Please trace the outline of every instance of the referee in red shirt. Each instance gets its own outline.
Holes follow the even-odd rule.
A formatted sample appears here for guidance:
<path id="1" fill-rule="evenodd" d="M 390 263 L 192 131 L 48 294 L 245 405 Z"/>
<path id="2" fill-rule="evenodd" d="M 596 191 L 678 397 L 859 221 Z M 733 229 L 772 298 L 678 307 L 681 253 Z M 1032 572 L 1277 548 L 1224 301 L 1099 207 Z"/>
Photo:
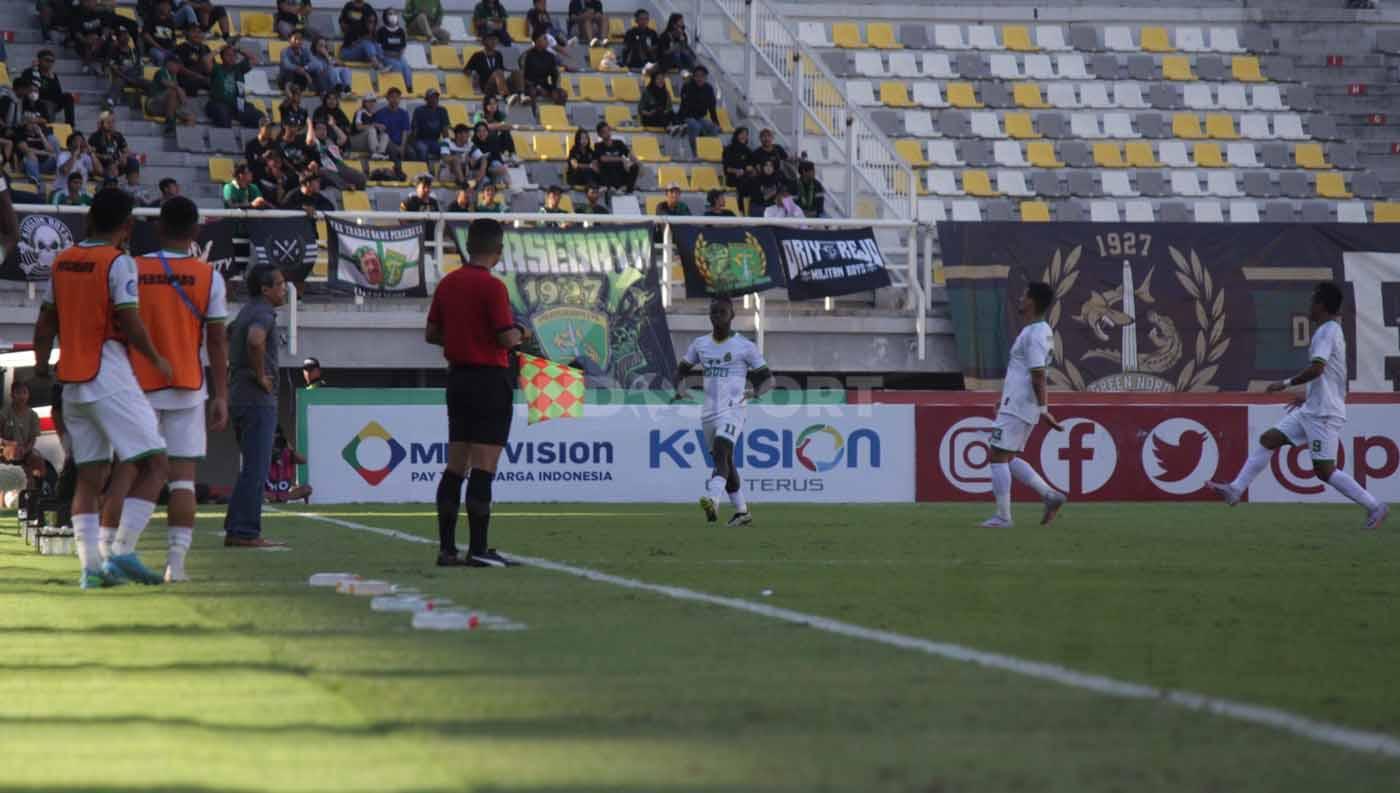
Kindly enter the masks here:
<path id="1" fill-rule="evenodd" d="M 515 323 L 505 283 L 490 273 L 502 257 L 504 228 L 499 222 L 489 219 L 473 220 L 468 231 L 468 263 L 440 280 L 428 314 L 425 337 L 428 343 L 441 346 L 450 368 L 446 392 L 449 432 L 447 463 L 436 494 L 440 543 L 438 566 L 501 567 L 517 565 L 487 546 L 493 481 L 500 454 L 508 439 L 514 408 L 515 371 L 509 354 L 527 338 L 523 329 Z M 464 476 L 466 480 L 466 504 L 471 533 L 466 558 L 458 557 L 455 535 Z"/>

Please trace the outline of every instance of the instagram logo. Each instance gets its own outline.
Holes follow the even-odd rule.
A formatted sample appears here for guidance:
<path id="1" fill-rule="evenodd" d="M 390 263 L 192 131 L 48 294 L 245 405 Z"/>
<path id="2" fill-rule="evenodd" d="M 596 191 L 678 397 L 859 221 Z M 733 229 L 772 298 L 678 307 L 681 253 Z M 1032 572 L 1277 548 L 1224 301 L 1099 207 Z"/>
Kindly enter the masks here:
<path id="1" fill-rule="evenodd" d="M 991 492 L 991 481 L 988 466 L 990 454 L 989 442 L 993 428 L 993 419 L 985 417 L 969 417 L 961 420 L 951 426 L 940 440 L 938 458 L 944 475 L 950 484 L 967 494 L 983 494 Z"/>

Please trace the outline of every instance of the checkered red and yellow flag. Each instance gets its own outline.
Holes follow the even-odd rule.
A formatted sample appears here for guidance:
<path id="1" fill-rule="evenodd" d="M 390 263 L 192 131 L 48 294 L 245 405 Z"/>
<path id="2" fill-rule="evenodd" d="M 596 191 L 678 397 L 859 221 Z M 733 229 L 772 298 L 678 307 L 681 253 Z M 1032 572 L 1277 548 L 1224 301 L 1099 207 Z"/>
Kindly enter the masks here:
<path id="1" fill-rule="evenodd" d="M 528 424 L 532 425 L 547 420 L 561 418 L 582 418 L 585 399 L 585 384 L 583 372 L 551 361 L 547 359 L 521 353 L 519 357 L 520 370 L 519 381 L 528 409 Z"/>

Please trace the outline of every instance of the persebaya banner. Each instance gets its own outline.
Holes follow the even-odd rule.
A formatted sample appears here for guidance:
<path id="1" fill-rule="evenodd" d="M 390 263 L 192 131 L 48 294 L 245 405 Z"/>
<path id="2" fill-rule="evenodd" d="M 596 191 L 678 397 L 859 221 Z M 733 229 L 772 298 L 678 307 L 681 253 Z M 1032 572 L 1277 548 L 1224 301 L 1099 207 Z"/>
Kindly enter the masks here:
<path id="1" fill-rule="evenodd" d="M 891 280 L 871 228 L 823 231 L 774 227 L 772 232 L 782 254 L 790 300 L 804 300 L 831 297 L 873 290 L 890 285 Z"/>
<path id="2" fill-rule="evenodd" d="M 503 257 L 497 271 L 505 273 L 559 274 L 576 273 L 618 273 L 628 270 L 646 270 L 652 267 L 652 226 L 648 224 L 633 225 L 601 225 L 590 228 L 572 227 L 564 229 L 553 227 L 506 229 L 503 244 Z M 448 227 L 463 260 L 468 259 L 467 242 L 469 223 L 449 223 Z"/>
<path id="3" fill-rule="evenodd" d="M 1347 301 L 1343 309 L 1351 391 L 1400 391 L 1400 229 L 1381 225 L 1327 224 L 1097 224 L 941 223 L 939 230 L 959 358 L 970 388 L 995 388 L 1004 375 L 1009 347 L 1020 324 L 1014 304 L 1029 281 L 1045 281 L 1054 289 L 1057 301 L 1047 318 L 1055 333 L 1055 357 L 1049 373 L 1053 385 L 1080 391 L 1252 391 L 1295 373 L 1305 365 L 1311 330 L 1308 318 L 1311 288 L 1321 280 L 1342 284 Z"/>
<path id="4" fill-rule="evenodd" d="M 316 227 L 310 219 L 297 218 L 259 219 L 248 220 L 247 225 L 250 241 L 250 259 L 257 267 L 272 267 L 281 270 L 287 280 L 298 283 L 304 281 L 311 272 L 316 262 L 318 241 Z"/>
<path id="5" fill-rule="evenodd" d="M 414 223 L 390 227 L 359 225 L 328 218 L 327 222 L 330 263 L 329 274 L 332 285 L 356 288 L 372 294 L 384 295 L 427 296 L 423 259 L 424 224 Z"/>
<path id="6" fill-rule="evenodd" d="M 781 285 L 783 281 L 782 263 L 771 230 L 766 227 L 705 227 L 673 225 L 672 230 L 680 252 L 685 276 L 687 297 L 732 296 L 758 292 Z"/>
<path id="7" fill-rule="evenodd" d="M 676 360 L 660 295 L 658 271 L 629 269 L 619 273 L 576 275 L 505 273 L 500 276 L 507 285 L 515 318 L 531 330 L 533 336 L 525 351 L 584 371 L 588 387 L 620 387 L 632 389 L 671 389 Z"/>
<path id="8" fill-rule="evenodd" d="M 19 242 L 0 266 L 0 279 L 18 281 L 46 281 L 50 278 L 53 259 L 59 252 L 81 240 L 86 217 L 80 214 L 19 214 Z"/>
<path id="9" fill-rule="evenodd" d="M 229 220 L 207 219 L 201 224 L 199 237 L 191 247 L 190 254 L 208 263 L 217 271 L 225 275 L 231 275 L 234 268 L 235 256 L 233 237 L 235 223 Z M 157 234 L 157 221 L 152 217 L 138 222 L 134 228 L 129 249 L 142 254 L 159 250 L 161 246 Z"/>

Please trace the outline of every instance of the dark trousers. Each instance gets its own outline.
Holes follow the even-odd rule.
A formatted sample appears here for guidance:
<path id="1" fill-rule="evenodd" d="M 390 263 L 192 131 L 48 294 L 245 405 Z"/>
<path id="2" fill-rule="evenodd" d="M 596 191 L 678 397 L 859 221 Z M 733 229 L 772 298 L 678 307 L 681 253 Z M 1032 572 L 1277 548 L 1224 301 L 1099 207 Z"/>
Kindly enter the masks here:
<path id="1" fill-rule="evenodd" d="M 231 105 L 209 101 L 206 106 L 206 112 L 209 118 L 214 125 L 221 128 L 229 128 L 235 119 L 245 128 L 258 128 L 262 119 L 262 113 L 251 105 L 245 105 L 242 111 Z"/>
<path id="2" fill-rule="evenodd" d="M 226 534 L 246 538 L 255 538 L 261 535 L 261 513 L 277 423 L 277 409 L 275 405 L 243 405 L 231 405 L 231 415 L 242 458 L 242 466 L 229 502 L 224 525 Z"/>
<path id="3" fill-rule="evenodd" d="M 51 120 L 60 109 L 63 113 L 66 125 L 73 126 L 75 122 L 75 108 L 72 95 L 64 93 L 60 97 L 39 100 L 45 107 Z"/>
<path id="4" fill-rule="evenodd" d="M 600 178 L 604 186 L 616 189 L 624 189 L 630 192 L 635 189 L 641 166 L 635 165 L 625 168 L 620 165 L 604 165 L 600 168 Z"/>

